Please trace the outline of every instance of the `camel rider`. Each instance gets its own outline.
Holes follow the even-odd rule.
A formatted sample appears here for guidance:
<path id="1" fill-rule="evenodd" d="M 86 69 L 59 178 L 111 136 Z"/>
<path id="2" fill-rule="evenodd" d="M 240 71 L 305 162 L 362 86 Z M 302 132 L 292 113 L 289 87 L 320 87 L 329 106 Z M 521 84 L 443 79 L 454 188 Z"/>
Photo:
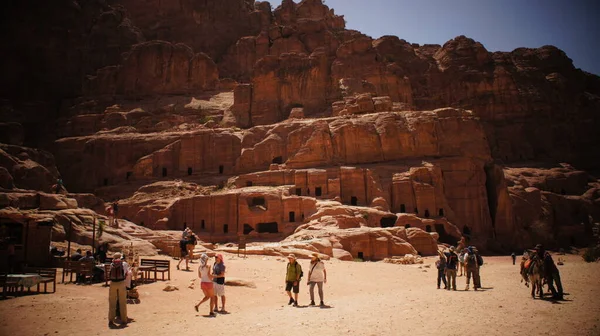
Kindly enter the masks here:
<path id="1" fill-rule="evenodd" d="M 535 248 L 535 254 L 533 258 L 543 261 L 544 269 L 544 273 L 543 275 L 547 282 L 549 288 L 552 293 L 554 299 L 561 300 L 563 299 L 563 290 L 561 281 L 559 271 L 552 258 L 549 252 L 545 251 L 545 250 L 542 244 L 537 244 Z M 556 282 L 556 288 L 555 290 L 554 283 Z"/>

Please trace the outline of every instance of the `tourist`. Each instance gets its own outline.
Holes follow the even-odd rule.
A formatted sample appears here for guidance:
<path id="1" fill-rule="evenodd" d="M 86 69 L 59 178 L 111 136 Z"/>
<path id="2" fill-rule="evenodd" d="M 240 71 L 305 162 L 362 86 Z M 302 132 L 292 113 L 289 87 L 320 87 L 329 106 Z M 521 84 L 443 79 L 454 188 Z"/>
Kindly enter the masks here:
<path id="1" fill-rule="evenodd" d="M 201 281 L 201 288 L 205 297 L 197 304 L 194 307 L 197 312 L 199 311 L 199 306 L 203 303 L 210 300 L 209 305 L 209 316 L 215 316 L 213 310 L 215 297 L 214 296 L 213 278 L 210 265 L 208 265 L 208 260 L 209 258 L 207 254 L 203 253 L 200 259 L 200 265 L 198 269 L 198 275 Z"/>
<path id="2" fill-rule="evenodd" d="M 443 282 L 445 287 L 444 288 L 444 289 L 448 289 L 448 285 L 446 279 L 445 273 L 446 269 L 446 258 L 443 254 L 438 251 L 439 257 L 439 258 L 435 263 L 437 270 L 438 270 L 437 275 L 437 289 L 440 289 L 441 282 Z"/>
<path id="3" fill-rule="evenodd" d="M 513 265 L 515 265 L 516 261 L 516 255 L 513 251 L 511 255 Z"/>
<path id="4" fill-rule="evenodd" d="M 469 291 L 471 276 L 473 279 L 474 290 L 480 289 L 479 278 L 479 267 L 475 250 L 472 246 L 467 248 L 467 255 L 465 259 L 466 265 L 466 275 L 467 277 L 466 282 L 466 286 L 465 290 Z"/>
<path id="5" fill-rule="evenodd" d="M 325 306 L 324 301 L 323 284 L 327 282 L 327 275 L 324 263 L 320 260 L 318 253 L 313 253 L 311 258 L 310 269 L 308 276 L 307 285 L 309 285 L 310 298 L 311 300 L 310 305 L 313 306 L 315 305 L 314 296 L 314 288 L 316 284 L 318 287 L 318 292 L 320 300 L 320 306 L 323 307 Z"/>
<path id="6" fill-rule="evenodd" d="M 109 294 L 109 312 L 108 316 L 109 322 L 108 321 L 109 327 L 114 326 L 114 320 L 116 317 L 117 303 L 118 305 L 119 313 L 121 321 L 121 326 L 125 326 L 128 322 L 127 311 L 127 292 L 124 279 L 125 280 L 129 270 L 128 264 L 122 260 L 122 254 L 118 252 L 113 255 L 113 260 L 110 267 L 109 274 L 110 285 Z"/>
<path id="7" fill-rule="evenodd" d="M 218 313 L 218 297 L 221 297 L 221 313 L 227 313 L 225 306 L 226 302 L 225 291 L 225 272 L 226 268 L 224 264 L 223 256 L 220 254 L 215 255 L 215 263 L 213 266 L 213 277 L 214 295 L 215 293 L 214 302 L 214 311 Z"/>
<path id="8" fill-rule="evenodd" d="M 459 261 L 459 268 L 460 274 L 457 276 L 462 276 L 466 273 L 465 268 L 465 261 L 466 249 L 461 250 L 463 251 L 459 251 L 458 257 Z"/>
<path id="9" fill-rule="evenodd" d="M 82 251 L 81 249 L 77 249 L 75 253 L 70 257 L 71 261 L 78 261 L 83 258 Z"/>
<path id="10" fill-rule="evenodd" d="M 455 252 L 454 253 L 455 249 L 452 245 L 449 249 L 449 251 L 444 253 L 446 257 L 446 272 L 445 270 L 447 281 L 447 290 L 456 290 L 456 281 L 458 262 L 458 257 Z"/>
<path id="11" fill-rule="evenodd" d="M 182 237 L 179 243 L 181 257 L 176 267 L 178 271 L 179 269 L 180 271 L 180 265 L 183 260 L 185 260 L 186 264 L 186 271 L 189 271 L 189 259 L 188 255 L 189 253 L 187 249 L 188 240 L 192 231 L 188 228 L 185 228 L 182 233 Z"/>
<path id="12" fill-rule="evenodd" d="M 553 299 L 558 300 L 563 300 L 563 296 L 564 294 L 561 280 L 559 271 L 552 258 L 549 252 L 545 251 L 545 250 L 542 244 L 537 244 L 535 248 L 535 254 L 534 258 L 538 259 L 543 261 L 544 269 L 544 277 L 552 294 Z M 556 283 L 556 288 L 554 287 L 554 283 Z"/>
<path id="13" fill-rule="evenodd" d="M 302 273 L 302 266 L 298 263 L 294 254 L 288 254 L 288 262 L 287 266 L 285 283 L 286 285 L 285 290 L 289 296 L 289 300 L 288 305 L 292 304 L 297 307 L 298 305 L 298 300 L 299 286 Z M 292 289 L 294 293 L 294 297 L 292 297 Z"/>
<path id="14" fill-rule="evenodd" d="M 100 245 L 97 250 L 96 252 L 96 256 L 95 256 L 98 262 L 104 264 L 106 260 L 108 249 L 108 243 L 103 243 L 105 244 Z"/>
<path id="15" fill-rule="evenodd" d="M 192 263 L 193 261 L 193 253 L 197 243 L 197 237 L 194 233 L 190 231 L 190 236 L 189 234 L 188 239 L 186 245 L 186 250 L 187 248 L 189 262 Z"/>

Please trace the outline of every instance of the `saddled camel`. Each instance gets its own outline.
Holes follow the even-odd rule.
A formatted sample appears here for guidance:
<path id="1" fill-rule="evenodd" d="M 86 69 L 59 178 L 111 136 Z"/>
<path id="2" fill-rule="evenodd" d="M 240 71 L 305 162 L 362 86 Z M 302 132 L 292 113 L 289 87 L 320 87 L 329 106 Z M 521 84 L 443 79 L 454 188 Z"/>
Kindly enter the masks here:
<path id="1" fill-rule="evenodd" d="M 529 280 L 532 286 L 531 293 L 532 298 L 536 298 L 535 297 L 536 292 L 538 292 L 540 298 L 543 298 L 543 294 L 542 283 L 544 276 L 543 277 L 544 271 L 544 266 L 543 261 L 536 258 L 534 258 L 531 262 L 528 273 L 529 275 Z"/>

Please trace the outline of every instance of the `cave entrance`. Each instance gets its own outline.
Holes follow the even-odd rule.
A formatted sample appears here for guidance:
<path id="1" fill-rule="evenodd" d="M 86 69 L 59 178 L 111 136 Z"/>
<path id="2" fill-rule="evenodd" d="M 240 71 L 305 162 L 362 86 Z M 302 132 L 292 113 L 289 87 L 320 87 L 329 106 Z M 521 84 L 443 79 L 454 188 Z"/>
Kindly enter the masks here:
<path id="1" fill-rule="evenodd" d="M 228 224 L 224 224 L 223 227 L 223 233 L 227 234 L 228 232 Z"/>
<path id="2" fill-rule="evenodd" d="M 246 235 L 247 235 L 253 231 L 255 230 L 248 224 L 246 222 L 243 226 L 243 234 Z"/>
<path id="3" fill-rule="evenodd" d="M 295 192 L 297 196 L 301 196 L 302 192 L 301 194 L 301 188 L 296 188 L 296 191 Z"/>
<path id="4" fill-rule="evenodd" d="M 364 260 L 364 256 L 363 252 L 358 252 L 357 254 L 357 258 L 361 260 Z"/>
<path id="5" fill-rule="evenodd" d="M 257 232 L 260 233 L 278 233 L 278 226 L 277 222 L 271 222 L 267 223 L 261 223 L 257 224 Z"/>
<path id="6" fill-rule="evenodd" d="M 126 174 L 126 180 L 129 180 L 133 173 L 130 171 L 129 170 Z"/>
<path id="7" fill-rule="evenodd" d="M 188 167 L 187 172 L 188 176 L 192 175 L 193 171 L 192 167 Z"/>
<path id="8" fill-rule="evenodd" d="M 471 229 L 467 226 L 465 225 L 463 228 L 463 235 L 468 236 L 472 235 L 471 234 Z"/>
<path id="9" fill-rule="evenodd" d="M 295 222 L 295 212 L 291 211 L 290 213 L 289 211 L 289 222 Z"/>
<path id="10" fill-rule="evenodd" d="M 275 164 L 283 164 L 283 160 L 282 156 L 278 156 L 274 158 L 273 157 L 272 163 Z"/>
<path id="11" fill-rule="evenodd" d="M 322 188 L 320 187 L 316 187 L 315 190 L 315 196 L 318 197 L 322 196 Z"/>
<path id="12" fill-rule="evenodd" d="M 425 218 L 429 218 L 430 216 L 429 210 L 425 210 L 424 216 Z"/>
<path id="13" fill-rule="evenodd" d="M 439 210 L 439 215 L 440 217 L 444 217 L 444 210 L 445 209 L 441 208 Z"/>
<path id="14" fill-rule="evenodd" d="M 351 199 L 351 205 L 356 206 L 358 204 L 358 200 L 356 196 L 352 196 Z"/>
<path id="15" fill-rule="evenodd" d="M 167 175 L 167 169 L 168 168 L 164 167 L 162 169 L 162 177 L 166 177 Z"/>
<path id="16" fill-rule="evenodd" d="M 380 224 L 382 228 L 385 228 L 394 227 L 397 219 L 397 216 L 389 216 L 387 217 L 382 217 L 380 220 Z"/>
<path id="17" fill-rule="evenodd" d="M 410 224 L 406 224 L 404 227 L 406 228 L 404 229 L 408 229 L 412 227 L 411 226 Z"/>
<path id="18" fill-rule="evenodd" d="M 201 220 L 201 229 L 204 230 L 205 228 L 205 220 Z"/>
<path id="19" fill-rule="evenodd" d="M 253 197 L 252 200 L 252 206 L 260 206 L 265 207 L 266 202 L 264 197 Z"/>
<path id="20" fill-rule="evenodd" d="M 406 208 L 405 204 L 401 204 L 400 207 L 400 212 L 402 213 L 406 213 Z"/>
<path id="21" fill-rule="evenodd" d="M 432 228 L 431 229 L 431 225 L 426 225 L 426 232 L 431 232 Z"/>
<path id="22" fill-rule="evenodd" d="M 435 226 L 435 230 L 438 234 L 439 236 L 439 242 L 451 245 L 455 245 L 458 239 L 449 235 L 445 229 L 444 225 L 436 222 Z"/>
<path id="23" fill-rule="evenodd" d="M 252 187 L 253 186 L 253 182 L 251 181 L 246 181 L 246 186 L 248 187 Z"/>
<path id="24" fill-rule="evenodd" d="M 219 167 L 219 174 L 223 174 L 224 172 L 224 167 L 225 166 L 221 165 Z"/>

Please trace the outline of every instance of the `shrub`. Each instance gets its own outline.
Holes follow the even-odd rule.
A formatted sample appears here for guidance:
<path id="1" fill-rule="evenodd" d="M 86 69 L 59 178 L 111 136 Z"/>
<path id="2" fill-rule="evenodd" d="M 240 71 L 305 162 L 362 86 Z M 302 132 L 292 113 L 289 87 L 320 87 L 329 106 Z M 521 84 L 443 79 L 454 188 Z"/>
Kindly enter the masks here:
<path id="1" fill-rule="evenodd" d="M 583 255 L 583 259 L 587 262 L 594 262 L 600 259 L 600 246 L 594 246 L 587 248 Z"/>

